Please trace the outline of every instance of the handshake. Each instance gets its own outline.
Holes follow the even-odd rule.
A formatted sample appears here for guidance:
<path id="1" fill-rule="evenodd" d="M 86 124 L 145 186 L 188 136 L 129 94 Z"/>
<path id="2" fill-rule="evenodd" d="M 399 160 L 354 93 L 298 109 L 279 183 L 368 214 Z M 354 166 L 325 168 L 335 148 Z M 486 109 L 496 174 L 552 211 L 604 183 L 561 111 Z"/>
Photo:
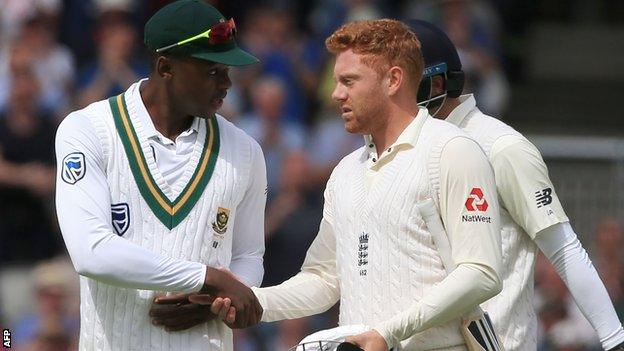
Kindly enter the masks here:
<path id="1" fill-rule="evenodd" d="M 259 322 L 263 313 L 263 309 L 251 289 L 241 282 L 228 270 L 207 267 L 206 275 L 203 288 L 197 293 L 172 295 L 156 297 L 149 312 L 153 325 L 164 327 L 168 331 L 178 331 L 185 330 L 208 321 L 216 319 L 222 320 L 230 329 L 251 327 Z"/>

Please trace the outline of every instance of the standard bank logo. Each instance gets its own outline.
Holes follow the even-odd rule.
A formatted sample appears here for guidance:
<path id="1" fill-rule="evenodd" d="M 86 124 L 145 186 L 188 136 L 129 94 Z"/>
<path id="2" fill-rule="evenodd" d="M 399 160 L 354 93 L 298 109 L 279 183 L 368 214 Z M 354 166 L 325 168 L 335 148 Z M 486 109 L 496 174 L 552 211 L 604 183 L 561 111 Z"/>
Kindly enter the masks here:
<path id="1" fill-rule="evenodd" d="M 63 163 L 61 175 L 62 180 L 67 183 L 72 185 L 82 179 L 86 173 L 86 165 L 83 153 L 79 152 L 69 153 L 63 160 Z"/>
<path id="2" fill-rule="evenodd" d="M 116 233 L 121 236 L 126 232 L 130 225 L 130 220 L 129 205 L 126 203 L 121 203 L 117 204 L 112 204 L 111 207 L 112 221 L 112 225 Z"/>

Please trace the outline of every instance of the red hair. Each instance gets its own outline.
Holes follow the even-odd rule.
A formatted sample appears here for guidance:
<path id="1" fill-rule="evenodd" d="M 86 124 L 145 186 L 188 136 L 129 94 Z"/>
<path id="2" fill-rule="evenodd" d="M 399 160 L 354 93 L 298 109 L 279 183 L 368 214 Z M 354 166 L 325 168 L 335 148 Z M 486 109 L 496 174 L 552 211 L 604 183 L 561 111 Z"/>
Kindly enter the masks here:
<path id="1" fill-rule="evenodd" d="M 408 78 L 412 81 L 413 87 L 417 88 L 421 80 L 424 67 L 424 61 L 422 55 L 420 42 L 414 33 L 402 22 L 390 19 L 381 19 L 379 20 L 372 20 L 358 21 L 345 24 L 336 30 L 325 42 L 326 47 L 332 54 L 336 55 L 350 49 L 356 54 L 363 55 L 362 62 L 382 74 L 393 66 L 398 66 L 407 72 Z"/>

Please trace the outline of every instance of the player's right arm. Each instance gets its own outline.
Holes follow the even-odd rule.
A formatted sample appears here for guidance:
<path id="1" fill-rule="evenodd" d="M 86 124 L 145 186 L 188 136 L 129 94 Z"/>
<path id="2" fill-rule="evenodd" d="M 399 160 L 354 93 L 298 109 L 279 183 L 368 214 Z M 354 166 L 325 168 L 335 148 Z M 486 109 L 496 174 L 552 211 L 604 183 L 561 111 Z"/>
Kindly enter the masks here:
<path id="1" fill-rule="evenodd" d="M 329 179 L 325 192 L 325 199 L 323 216 L 317 236 L 309 248 L 300 272 L 295 276 L 276 286 L 263 288 L 252 288 L 264 310 L 261 321 L 268 322 L 279 320 L 299 318 L 324 312 L 334 305 L 340 299 L 340 292 L 339 281 L 336 264 L 336 243 L 332 207 L 333 191 L 332 187 L 333 179 Z"/>
<path id="2" fill-rule="evenodd" d="M 63 237 L 75 268 L 79 274 L 107 284 L 129 288 L 165 291 L 193 292 L 201 289 L 205 282 L 206 266 L 199 263 L 174 259 L 159 255 L 135 244 L 115 234 L 111 225 L 111 203 L 105 168 L 105 161 L 103 147 L 89 118 L 79 113 L 71 113 L 60 125 L 57 132 L 55 145 L 57 165 L 56 198 L 57 215 Z M 61 176 L 68 167 L 63 160 L 69 155 L 75 155 L 74 164 L 77 168 L 82 161 L 83 172 L 74 173 L 74 177 Z"/>

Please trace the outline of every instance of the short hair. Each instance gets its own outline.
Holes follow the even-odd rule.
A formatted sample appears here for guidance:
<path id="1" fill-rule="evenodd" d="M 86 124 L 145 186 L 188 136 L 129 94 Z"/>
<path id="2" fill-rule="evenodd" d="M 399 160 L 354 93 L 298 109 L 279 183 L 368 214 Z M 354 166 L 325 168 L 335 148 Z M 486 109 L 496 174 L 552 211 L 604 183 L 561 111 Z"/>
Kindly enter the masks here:
<path id="1" fill-rule="evenodd" d="M 392 66 L 398 66 L 406 70 L 414 88 L 417 89 L 421 79 L 424 67 L 424 63 L 419 40 L 406 24 L 396 20 L 388 19 L 369 20 L 350 22 L 337 29 L 325 42 L 326 47 L 332 54 L 336 55 L 350 49 L 357 54 L 363 55 L 362 62 L 381 74 Z"/>

